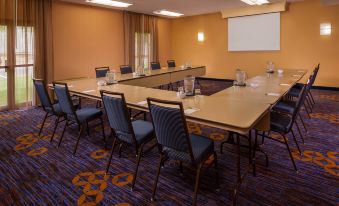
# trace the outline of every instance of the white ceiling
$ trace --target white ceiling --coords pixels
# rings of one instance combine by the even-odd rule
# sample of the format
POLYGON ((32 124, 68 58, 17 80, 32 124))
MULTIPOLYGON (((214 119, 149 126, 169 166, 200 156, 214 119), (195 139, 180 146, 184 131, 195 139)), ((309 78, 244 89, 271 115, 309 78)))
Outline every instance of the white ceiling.
MULTIPOLYGON (((125 10, 133 11, 135 12, 149 14, 153 14, 153 11, 164 9, 177 12, 182 13, 186 16, 198 15, 203 14, 218 12, 225 9, 243 7, 250 6, 239 0, 117 0, 124 2, 130 3, 134 4, 126 9, 122 8, 125 10)), ((75 3, 84 4, 91 6, 99 6, 94 4, 86 3, 86 0, 60 0, 63 1, 71 2, 75 3)), ((328 5, 335 4, 339 2, 339 0, 320 0, 328 5)), ((268 0, 272 3, 281 1, 283 0, 268 0)), ((288 2, 299 1, 303 1, 301 0, 287 0, 288 2)), ((119 9, 115 8, 104 6, 101 7, 106 7, 112 9, 119 9)))
MULTIPOLYGON (((248 5, 244 3, 239 0, 117 0, 128 3, 132 3, 133 5, 124 10, 134 11, 135 12, 149 14, 153 14, 153 11, 164 9, 177 12, 182 13, 186 16, 189 16, 203 14, 218 12, 224 9, 248 6, 248 5)), ((84 0, 61 0, 64 1, 89 5, 94 6, 99 6, 88 3, 84 0)), ((271 2, 277 2, 281 0, 268 0, 271 2)), ((112 8, 111 6, 106 8, 112 8)), ((101 7, 106 7, 105 5, 101 7)), ((117 7, 113 9, 118 9, 117 7)))

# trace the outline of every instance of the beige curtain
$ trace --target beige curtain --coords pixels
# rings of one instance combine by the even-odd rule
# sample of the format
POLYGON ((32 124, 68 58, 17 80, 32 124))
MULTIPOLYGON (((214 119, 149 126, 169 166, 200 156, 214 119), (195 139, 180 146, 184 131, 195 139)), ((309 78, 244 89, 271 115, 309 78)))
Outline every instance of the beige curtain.
POLYGON ((53 81, 53 60, 52 29, 52 0, 0 0, 0 28, 6 28, 1 30, 0 34, 7 37, 0 39, 0 41, 6 41, 6 46, 0 46, 0 58, 6 70, 6 80, 5 84, 7 85, 6 91, 0 91, 0 96, 6 93, 6 100, 0 101, 0 108, 14 109, 34 105, 35 99, 34 91, 32 82, 32 78, 42 78, 49 82, 53 81), (2 50, 7 52, 1 52, 2 50))
POLYGON ((143 14, 141 14, 125 11, 124 14, 124 33, 125 63, 133 66, 136 68, 140 66, 144 67, 148 67, 150 62, 154 61, 158 61, 158 38, 157 17, 143 14))

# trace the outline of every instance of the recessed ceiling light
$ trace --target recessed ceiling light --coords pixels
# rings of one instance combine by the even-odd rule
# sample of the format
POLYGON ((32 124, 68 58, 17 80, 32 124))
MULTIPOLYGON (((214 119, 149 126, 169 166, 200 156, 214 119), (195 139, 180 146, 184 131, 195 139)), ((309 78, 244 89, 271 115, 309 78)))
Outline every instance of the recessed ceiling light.
POLYGON ((116 1, 110 0, 86 0, 86 2, 91 3, 104 5, 108 6, 117 7, 128 7, 132 5, 133 4, 116 1))
POLYGON ((174 17, 179 17, 185 15, 180 13, 179 13, 166 10, 160 10, 152 12, 155 14, 174 17))
POLYGON ((260 5, 269 3, 269 1, 267 0, 241 0, 241 1, 250 5, 260 5))

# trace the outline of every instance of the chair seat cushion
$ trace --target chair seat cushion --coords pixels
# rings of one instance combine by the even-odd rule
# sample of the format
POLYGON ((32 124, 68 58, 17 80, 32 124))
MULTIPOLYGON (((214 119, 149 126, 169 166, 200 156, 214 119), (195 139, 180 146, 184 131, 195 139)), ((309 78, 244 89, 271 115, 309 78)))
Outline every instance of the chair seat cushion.
MULTIPOLYGON (((198 164, 205 159, 214 152, 214 142, 211 140, 205 137, 193 134, 190 135, 190 140, 192 148, 192 150, 195 162, 196 163, 198 164)), ((164 152, 169 158, 177 160, 188 163, 192 163, 190 155, 188 152, 184 152, 175 150, 164 146, 163 150, 164 152)))
POLYGON ((287 95, 290 96, 295 97, 299 97, 299 95, 301 91, 301 89, 296 88, 292 88, 288 93, 287 95))
POLYGON ((288 133, 292 125, 292 118, 289 116, 285 115, 275 112, 271 112, 270 117, 270 127, 271 131, 277 132, 280 133, 288 133))
POLYGON ((82 123, 83 123, 87 121, 90 121, 101 116, 102 116, 103 112, 99 109, 95 108, 84 108, 76 111, 76 116, 77 114, 78 120, 82 123))
POLYGON ((273 110, 286 113, 291 114, 293 114, 296 108, 296 103, 297 102, 288 100, 284 100, 279 102, 273 107, 273 110))
POLYGON ((191 144, 194 157, 196 162, 200 162, 199 163, 214 152, 214 143, 212 140, 205 137, 193 134, 191 135, 190 136, 191 140, 191 144))
POLYGON ((145 121, 139 120, 135 120, 137 121, 133 121, 132 124, 136 139, 138 144, 141 144, 150 139, 154 137, 154 131, 152 123, 145 121))

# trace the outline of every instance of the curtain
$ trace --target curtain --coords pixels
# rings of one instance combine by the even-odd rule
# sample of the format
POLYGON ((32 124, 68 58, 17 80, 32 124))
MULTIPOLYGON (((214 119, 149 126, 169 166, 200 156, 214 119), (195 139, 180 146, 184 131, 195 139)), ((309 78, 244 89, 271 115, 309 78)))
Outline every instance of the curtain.
MULTIPOLYGON (((1 43, 0 50, 0 63, 6 71, 5 78, 0 78, 0 83, 7 86, 3 92, 0 88, 0 96, 6 96, 6 99, 0 100, 0 109, 6 108, 9 109, 19 108, 34 105, 36 99, 33 88, 32 78, 41 78, 50 83, 53 79, 53 55, 52 32, 52 0, 0 0, 0 39, 1 43)), ((0 68, 0 76, 1 74, 1 66, 0 68)))
POLYGON ((157 17, 148 15, 124 11, 124 37, 125 59, 125 64, 133 65, 135 69, 140 66, 145 68, 149 66, 149 62, 158 61, 158 38, 157 17))

